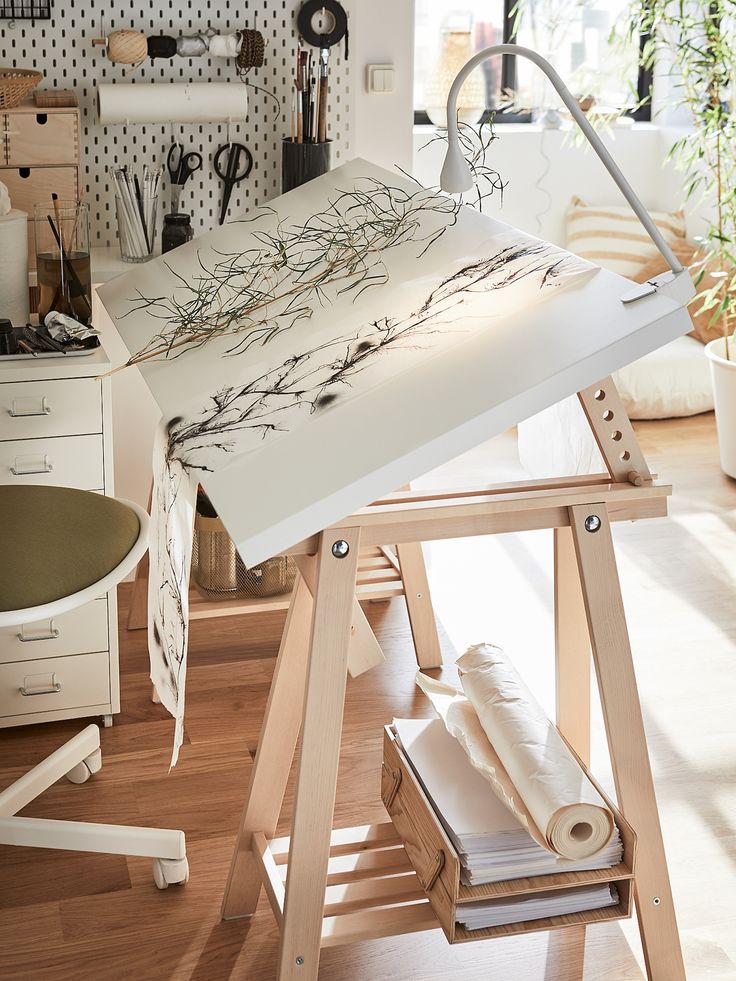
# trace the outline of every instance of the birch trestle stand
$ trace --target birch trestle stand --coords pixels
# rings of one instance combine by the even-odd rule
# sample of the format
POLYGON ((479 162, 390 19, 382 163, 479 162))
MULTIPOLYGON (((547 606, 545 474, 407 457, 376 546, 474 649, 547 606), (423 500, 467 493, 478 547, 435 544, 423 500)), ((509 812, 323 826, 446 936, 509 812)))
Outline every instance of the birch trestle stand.
MULTIPOLYGON (((0 487, 0 522, 3 528, 3 562, 0 571, 0 627, 49 621, 49 636, 54 636, 54 618, 89 602, 114 587, 133 570, 147 548, 148 515, 136 505, 82 490, 50 486, 17 485, 0 487)), ((18 816, 18 812, 64 776, 75 785, 84 783, 102 768, 99 727, 91 724, 0 793, 0 844, 151 857, 155 883, 161 890, 174 883, 185 883, 189 875, 183 831, 57 820, 18 816)), ((24 667, 26 675, 18 679, 6 672, 2 676, 2 687, 14 685, 20 701, 42 699, 63 693, 65 668, 61 657, 58 673, 45 674, 48 662, 34 661, 32 654, 24 667)))
MULTIPOLYGON (((360 547, 382 541, 413 542, 551 528, 554 534, 556 652, 558 727, 585 764, 589 760, 590 651, 592 647, 620 810, 638 838, 636 873, 621 867, 601 873, 566 873, 466 889, 466 902, 602 881, 632 880, 648 976, 661 981, 685 977, 611 534, 611 522, 665 516, 670 488, 653 480, 610 376, 578 394, 609 471, 598 475, 472 488, 457 493, 399 491, 287 550, 296 557, 300 570, 290 606, 223 905, 224 918, 252 916, 264 887, 282 934, 278 979, 317 979, 320 948, 437 928, 442 920, 435 910, 455 903, 442 874, 447 856, 423 855, 426 865, 415 872, 406 857, 421 855, 425 837, 417 823, 405 846, 392 824, 332 830, 353 596, 360 547), (291 837, 272 841, 300 731, 301 740, 291 837)), ((628 890, 617 908, 469 932, 456 930, 455 942, 597 922, 629 915, 628 890)), ((395 759, 384 750, 383 797, 392 814, 400 787, 395 785, 395 759)), ((399 803, 402 827, 418 819, 409 796, 399 803)))

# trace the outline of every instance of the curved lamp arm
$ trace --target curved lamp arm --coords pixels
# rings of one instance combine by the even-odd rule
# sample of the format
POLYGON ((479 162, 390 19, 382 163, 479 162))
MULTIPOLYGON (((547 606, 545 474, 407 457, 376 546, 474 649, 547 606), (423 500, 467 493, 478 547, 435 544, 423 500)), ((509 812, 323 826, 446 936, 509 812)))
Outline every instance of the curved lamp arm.
POLYGON ((682 273, 683 267, 666 242, 647 211, 561 78, 549 62, 533 50, 516 44, 497 44, 486 48, 472 57, 458 73, 450 89, 447 102, 448 148, 440 179, 441 188, 450 193, 459 193, 472 188, 472 176, 467 162, 461 150, 458 137, 457 100, 461 86, 472 70, 492 55, 510 54, 528 59, 538 66, 548 78, 609 173, 656 246, 667 262, 673 273, 682 273))

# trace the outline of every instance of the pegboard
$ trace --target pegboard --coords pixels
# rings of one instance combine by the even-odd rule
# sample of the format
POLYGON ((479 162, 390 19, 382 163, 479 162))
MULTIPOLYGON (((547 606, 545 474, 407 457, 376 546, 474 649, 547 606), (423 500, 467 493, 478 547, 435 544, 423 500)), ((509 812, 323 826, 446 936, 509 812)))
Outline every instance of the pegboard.
MULTIPOLYGON (((159 33, 175 36, 213 28, 219 34, 246 28, 261 30, 265 40, 265 65, 249 72, 248 81, 275 94, 279 104, 249 84, 247 119, 231 123, 230 138, 244 143, 252 152, 255 164, 249 177, 234 187, 228 215, 230 220, 280 194, 281 142, 288 135, 296 42, 296 15, 302 0, 247 0, 236 3, 225 0, 178 2, 127 0, 125 6, 104 0, 67 0, 53 4, 51 20, 0 25, 0 64, 44 71, 44 87, 72 88, 79 97, 82 120, 81 155, 82 181, 90 207, 92 244, 111 245, 118 243, 114 199, 108 169, 111 165, 164 165, 173 134, 187 149, 197 149, 204 155, 203 169, 191 177, 182 191, 180 209, 191 213, 195 235, 216 226, 223 187, 212 169, 212 159, 218 147, 228 139, 227 124, 123 125, 100 126, 97 119, 96 84, 109 83, 228 81, 239 85, 234 60, 208 57, 148 60, 138 67, 113 65, 91 39, 121 29, 138 29, 147 35, 159 33)), ((349 145, 351 97, 350 66, 344 59, 343 43, 330 50, 329 136, 332 140, 332 167, 344 160, 349 145)), ((164 172, 157 231, 159 242, 164 212, 169 210, 170 185, 164 172)))

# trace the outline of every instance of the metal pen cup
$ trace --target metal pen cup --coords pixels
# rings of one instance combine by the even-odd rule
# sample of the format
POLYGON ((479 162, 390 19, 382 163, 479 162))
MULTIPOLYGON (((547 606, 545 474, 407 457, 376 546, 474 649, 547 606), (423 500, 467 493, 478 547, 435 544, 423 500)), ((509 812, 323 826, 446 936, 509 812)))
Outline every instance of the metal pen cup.
POLYGON ((331 140, 321 143, 299 142, 286 138, 282 144, 282 193, 286 192, 328 172, 331 167, 331 140))

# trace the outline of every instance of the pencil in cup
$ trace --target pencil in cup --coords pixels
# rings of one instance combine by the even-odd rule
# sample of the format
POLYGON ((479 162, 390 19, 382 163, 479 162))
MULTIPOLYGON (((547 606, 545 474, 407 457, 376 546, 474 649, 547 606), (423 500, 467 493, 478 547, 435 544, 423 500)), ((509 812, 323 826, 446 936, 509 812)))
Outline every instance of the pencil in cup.
POLYGON ((158 207, 158 194, 162 170, 152 170, 146 166, 140 178, 125 168, 112 171, 113 183, 116 201, 116 209, 121 257, 124 261, 135 262, 147 261, 153 254, 156 238, 156 222, 158 207))

